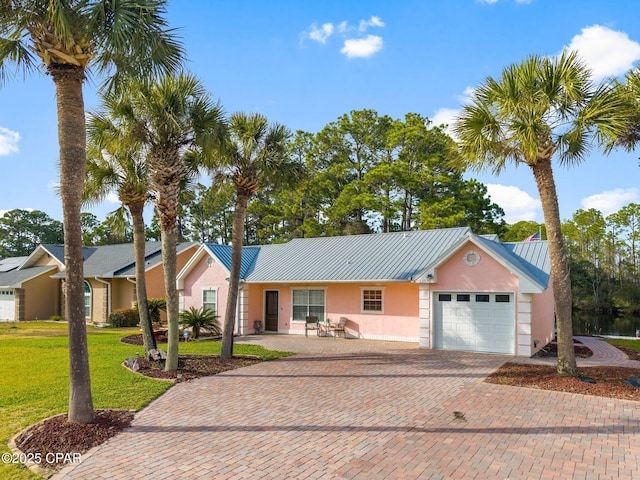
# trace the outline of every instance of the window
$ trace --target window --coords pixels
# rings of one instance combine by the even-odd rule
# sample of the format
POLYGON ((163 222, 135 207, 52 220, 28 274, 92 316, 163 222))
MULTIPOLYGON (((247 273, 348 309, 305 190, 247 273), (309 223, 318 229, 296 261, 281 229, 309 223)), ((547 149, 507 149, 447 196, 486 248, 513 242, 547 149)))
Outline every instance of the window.
POLYGON ((510 295, 506 294, 497 294, 495 297, 496 304, 497 303, 509 303, 510 301, 510 295))
POLYGON ((438 300, 442 302, 443 301, 450 302, 452 298, 451 294, 439 294, 438 296, 438 300))
POLYGON ((202 305, 203 309, 207 308, 217 313, 217 290, 209 288, 203 290, 202 295, 203 300, 202 305))
POLYGON ((305 321, 305 316, 315 316, 320 320, 324 320, 325 316, 325 291, 320 289, 313 290, 309 289, 302 290, 296 289, 293 292, 293 321, 305 321))
POLYGON ((469 302, 470 300, 470 295, 468 294, 457 294, 456 299, 459 302, 469 302))
POLYGON ((362 313, 383 313, 383 289, 380 288, 376 289, 367 288, 362 290, 362 313))
POLYGON ((476 294, 475 299, 476 302, 479 303, 488 303, 490 300, 490 296, 487 294, 476 294))
POLYGON ((91 318, 91 288, 88 282, 86 280, 84 283, 84 290, 85 312, 85 317, 87 318, 91 318))

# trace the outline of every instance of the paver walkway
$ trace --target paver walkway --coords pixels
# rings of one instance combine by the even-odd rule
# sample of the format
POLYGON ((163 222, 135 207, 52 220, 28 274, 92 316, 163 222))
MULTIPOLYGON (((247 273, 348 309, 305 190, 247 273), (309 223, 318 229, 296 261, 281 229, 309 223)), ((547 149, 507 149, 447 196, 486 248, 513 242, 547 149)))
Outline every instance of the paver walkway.
POLYGON ((136 415, 132 427, 84 456, 81 464, 64 468, 55 479, 409 479, 413 478, 536 479, 554 478, 631 479, 640 476, 640 407, 635 402, 487 384, 482 379, 512 357, 423 350, 407 344, 353 340, 261 336, 246 341, 273 343, 304 354, 179 384, 136 415))
MULTIPOLYGON (((588 358, 576 358, 579 367, 610 365, 615 366, 623 366, 633 368, 640 368, 640 361, 630 360, 627 355, 615 347, 596 337, 576 336, 573 337, 589 348, 594 354, 588 358)), ((518 363, 537 364, 555 364, 558 358, 548 357, 545 358, 517 358, 513 360, 518 363)))

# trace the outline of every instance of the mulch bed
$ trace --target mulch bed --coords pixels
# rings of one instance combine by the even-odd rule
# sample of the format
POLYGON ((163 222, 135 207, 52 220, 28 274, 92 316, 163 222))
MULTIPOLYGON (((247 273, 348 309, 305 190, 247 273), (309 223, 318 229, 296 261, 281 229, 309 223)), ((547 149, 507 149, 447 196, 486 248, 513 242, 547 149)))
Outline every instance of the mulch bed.
POLYGON ((508 363, 487 378, 486 382, 498 384, 541 389, 630 400, 640 401, 640 388, 625 385, 623 381, 640 376, 640 368, 632 368, 608 366, 602 367, 587 367, 579 368, 582 376, 594 380, 595 384, 585 382, 579 378, 557 375, 556 366, 508 363))
POLYGON ((263 359, 256 357, 251 357, 237 356, 230 359, 223 359, 216 355, 184 355, 180 354, 178 360, 178 369, 175 371, 165 371, 163 364, 159 362, 149 361, 142 357, 138 358, 139 368, 138 373, 154 378, 167 380, 178 379, 185 381, 205 376, 215 375, 215 374, 234 369, 252 365, 263 361, 263 359))
MULTIPOLYGON (((64 453, 84 453, 94 447, 103 443, 130 425, 134 416, 134 412, 119 410, 96 410, 94 422, 87 424, 71 423, 67 422, 67 415, 59 415, 43 421, 31 427, 17 437, 15 441, 17 447, 24 453, 40 453, 43 461, 39 466, 55 471, 61 469, 65 464, 46 464, 44 460, 47 452, 64 453)), ((138 358, 139 369, 138 373, 149 377, 168 380, 185 381, 263 362, 262 358, 238 356, 225 360, 216 355, 179 355, 178 371, 166 372, 159 362, 148 361, 142 357, 138 358)))
POLYGON ((103 443, 130 425, 135 413, 125 410, 96 410, 94 422, 87 424, 69 423, 67 414, 54 416, 31 427, 19 435, 15 440, 16 445, 23 453, 34 454, 39 453, 42 461, 39 466, 46 468, 62 467, 63 465, 47 463, 47 453, 85 453, 90 449, 103 443))
POLYGON ((630 349, 626 347, 618 346, 615 347, 617 348, 623 352, 628 356, 630 360, 636 360, 640 361, 640 351, 630 349))
MULTIPOLYGON (((535 354, 534 357, 557 357, 557 344, 555 341, 548 344, 535 354)), ((574 340, 574 349, 576 357, 581 358, 587 358, 592 357, 593 353, 589 348, 585 346, 578 340, 574 340)))

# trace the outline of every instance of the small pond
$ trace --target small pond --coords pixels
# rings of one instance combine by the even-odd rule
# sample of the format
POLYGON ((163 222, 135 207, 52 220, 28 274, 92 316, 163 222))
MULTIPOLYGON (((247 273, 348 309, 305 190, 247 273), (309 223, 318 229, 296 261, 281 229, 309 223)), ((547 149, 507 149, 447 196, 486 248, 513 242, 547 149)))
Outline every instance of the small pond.
POLYGON ((573 312, 573 329, 575 335, 584 334, 627 336, 636 336, 636 331, 640 329, 640 316, 636 315, 618 315, 607 313, 579 312, 573 312))

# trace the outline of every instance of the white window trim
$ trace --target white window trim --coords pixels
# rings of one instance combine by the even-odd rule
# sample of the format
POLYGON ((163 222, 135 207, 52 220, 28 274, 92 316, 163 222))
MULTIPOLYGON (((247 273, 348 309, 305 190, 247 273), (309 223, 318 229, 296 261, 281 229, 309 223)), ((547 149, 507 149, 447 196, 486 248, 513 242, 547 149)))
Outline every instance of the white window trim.
POLYGON ((379 315, 383 315, 385 310, 385 287, 381 286, 361 286, 360 288, 361 292, 360 297, 360 305, 362 314, 379 315), (368 310, 364 310, 364 290, 371 291, 381 291, 381 311, 368 310))
MULTIPOLYGON (((323 309, 324 307, 325 317, 327 314, 327 286, 306 286, 302 285, 300 286, 290 287, 290 302, 291 306, 290 315, 290 322, 296 324, 303 324, 306 322, 303 320, 293 320, 293 310, 294 306, 293 297, 293 290, 324 290, 324 302, 323 309)), ((319 319, 322 323, 325 319, 319 319)))
POLYGON ((204 298, 204 292, 207 291, 215 291, 216 293, 216 312, 215 310, 216 315, 219 315, 218 308, 219 310, 219 287, 217 286, 203 286, 201 289, 201 303, 200 307, 204 309, 205 305, 204 298))
MULTIPOLYGON (((92 318, 93 308, 92 304, 93 296, 93 289, 90 283, 86 280, 84 280, 84 283, 89 286, 89 292, 84 292, 85 306, 85 318, 88 319, 92 318), (88 303, 89 311, 89 316, 86 315, 86 306, 87 308, 86 300, 87 296, 89 299, 89 305, 88 303)), ((84 285, 83 288, 84 290, 84 285)))

